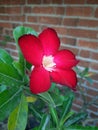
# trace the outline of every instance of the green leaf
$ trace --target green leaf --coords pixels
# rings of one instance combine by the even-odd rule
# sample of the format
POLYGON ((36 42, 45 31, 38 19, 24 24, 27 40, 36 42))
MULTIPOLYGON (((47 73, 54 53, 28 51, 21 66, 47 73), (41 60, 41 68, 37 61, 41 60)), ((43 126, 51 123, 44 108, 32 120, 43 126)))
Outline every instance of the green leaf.
POLYGON ((2 92, 7 89, 7 86, 5 85, 0 85, 0 92, 2 92))
POLYGON ((10 65, 12 64, 13 60, 13 59, 4 49, 0 49, 0 59, 1 61, 10 65))
POLYGON ((20 63, 16 61, 13 61, 12 57, 4 50, 2 49, 0 49, 0 65, 2 68, 1 67, 0 71, 2 74, 4 70, 4 74, 6 71, 6 75, 10 75, 10 76, 16 79, 18 78, 19 81, 19 77, 21 81, 22 78, 20 78, 24 76, 24 71, 23 73, 24 69, 20 63), (12 75, 9 74, 11 73, 12 75))
POLYGON ((68 114, 71 109, 72 104, 74 96, 74 95, 70 93, 69 98, 68 96, 67 100, 64 101, 63 107, 62 114, 60 122, 60 124, 63 124, 65 119, 67 115, 67 112, 68 114))
POLYGON ((89 72, 89 68, 85 67, 87 68, 83 68, 85 69, 81 71, 78 67, 75 67, 75 69, 78 74, 81 78, 85 78, 90 77, 89 72))
POLYGON ((84 69, 81 73, 81 77, 85 77, 86 73, 87 74, 89 70, 89 68, 84 68, 84 69))
POLYGON ((68 113, 67 114, 65 117, 64 119, 63 117, 63 119, 60 123, 61 128, 62 127, 67 119, 71 117, 74 113, 75 112, 71 111, 68 113))
POLYGON ((2 121, 10 114, 20 101, 21 93, 22 93, 22 89, 20 88, 13 87, 13 88, 6 90, 1 93, 0 94, 0 121, 2 121))
POLYGON ((25 83, 21 81, 14 78, 1 73, 0 74, 0 84, 5 85, 8 87, 19 87, 25 83))
POLYGON ((65 129, 57 128, 59 129, 55 128, 50 128, 45 130, 63 130, 65 129))
POLYGON ((31 64, 26 61, 26 68, 29 70, 31 70, 32 64, 31 64))
POLYGON ((7 64, 0 61, 0 74, 2 74, 16 79, 21 81, 22 79, 22 78, 19 74, 17 70, 12 66, 7 64))
POLYGON ((57 106, 61 106, 64 102, 65 98, 64 100, 65 97, 59 93, 52 92, 51 95, 52 99, 54 100, 56 108, 57 106))
POLYGON ((55 107, 55 105, 54 101, 51 96, 48 92, 43 92, 45 93, 38 94, 40 98, 44 101, 49 105, 53 105, 51 106, 55 107))
POLYGON ((20 37, 25 34, 31 34, 37 36, 37 35, 36 31, 29 27, 19 26, 15 28, 13 32, 13 33, 16 43, 18 43, 18 41, 19 37, 20 37))
POLYGON ((89 77, 85 77, 86 80, 91 84, 93 84, 93 79, 92 79, 89 77))
POLYGON ((15 108, 15 109, 10 115, 8 121, 8 130, 25 130, 27 122, 28 108, 28 103, 27 105, 26 97, 22 94, 19 105, 15 108))
POLYGON ((33 129, 29 129, 32 130, 39 130, 39 127, 34 127, 33 129))
POLYGON ((19 86, 23 84, 23 78, 22 80, 23 77, 19 75, 18 71, 12 66, 8 64, 4 63, 0 61, 0 84, 4 84, 4 85, 8 86, 12 87, 10 86, 16 86, 14 85, 19 86))
POLYGON ((30 110, 33 116, 37 118, 39 120, 43 119, 42 118, 42 115, 41 111, 32 105, 30 105, 30 110))
POLYGON ((53 82, 51 85, 51 86, 49 90, 51 93, 51 91, 55 91, 56 87, 57 88, 55 83, 53 82))
POLYGON ((14 60, 13 65, 21 76, 24 76, 24 69, 22 65, 19 61, 15 61, 14 60))
POLYGON ((47 125, 48 125, 50 120, 50 116, 45 114, 44 114, 42 118, 41 123, 38 130, 46 130, 47 129, 47 125))
POLYGON ((50 105, 49 108, 49 110, 54 122, 56 125, 57 127, 59 123, 57 112, 56 109, 56 106, 54 109, 54 107, 50 105))
POLYGON ((79 113, 73 116, 65 122, 65 126, 67 126, 67 127, 74 124, 79 122, 81 120, 87 117, 87 114, 85 113, 79 113))
POLYGON ((19 74, 19 76, 20 74, 23 79, 25 85, 28 84, 29 78, 28 74, 27 76, 26 73, 25 64, 24 62, 24 66, 20 63, 22 62, 17 61, 15 61, 12 63, 14 67, 17 71, 19 74))
POLYGON ((65 129, 62 130, 97 130, 98 128, 98 127, 94 126, 82 126, 75 125, 71 126, 66 128, 66 127, 64 127, 65 129))

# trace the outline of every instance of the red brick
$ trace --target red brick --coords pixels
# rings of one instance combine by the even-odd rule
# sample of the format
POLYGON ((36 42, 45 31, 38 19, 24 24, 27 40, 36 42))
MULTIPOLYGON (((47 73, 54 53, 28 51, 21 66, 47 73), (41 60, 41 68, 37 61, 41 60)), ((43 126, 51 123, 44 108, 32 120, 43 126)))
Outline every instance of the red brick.
POLYGON ((27 0, 27 3, 30 4, 41 4, 41 0, 27 0))
POLYGON ((67 35, 78 37, 84 38, 97 39, 98 39, 98 30, 93 31, 95 30, 91 30, 77 29, 67 29, 67 35))
POLYGON ((16 5, 25 4, 25 0, 1 0, 0 3, 0 5, 16 5))
POLYGON ((91 27, 98 27, 98 20, 90 20, 84 19, 80 19, 78 22, 78 26, 91 27))
POLYGON ((95 12, 95 17, 97 17, 98 19, 98 7, 95 12))
POLYGON ((66 15, 69 16, 86 16, 84 17, 89 16, 87 17, 92 16, 93 9, 90 7, 66 7, 66 15))
POLYGON ((13 16, 10 16, 9 20, 12 21, 24 22, 25 20, 25 16, 24 15, 20 16, 16 16, 12 15, 13 16))
POLYGON ((84 4, 85 2, 85 0, 64 0, 64 4, 84 4))
POLYGON ((21 24, 17 22, 18 23, 12 23, 12 27, 13 29, 16 28, 16 27, 21 25, 21 24))
POLYGON ((31 22, 34 23, 32 22, 37 23, 38 21, 38 17, 36 16, 28 16, 27 19, 28 22, 31 22))
POLYGON ((3 43, 4 37, 3 36, 0 36, 0 48, 3 46, 2 41, 3 43))
POLYGON ((79 50, 76 48, 72 48, 71 51, 77 56, 78 56, 79 50))
POLYGON ((85 61, 81 60, 80 61, 78 64, 78 66, 85 67, 89 67, 90 66, 90 62, 85 61))
POLYGON ((61 49, 67 49, 71 51, 77 56, 79 51, 77 48, 71 48, 66 46, 66 47, 62 45, 60 48, 61 49))
POLYGON ((21 14, 21 7, 2 7, 0 10, 0 12, 6 14, 11 14, 9 15, 13 14, 15 15, 16 14, 21 14))
POLYGON ((3 27, 0 27, 0 34, 3 34, 3 27))
MULTIPOLYGON (((89 88, 93 88, 98 89, 98 83, 93 81, 93 84, 91 84, 88 82, 86 82, 86 84, 88 87, 89 88)), ((97 80, 98 82, 98 74, 96 74, 92 76, 90 77, 94 80, 97 80), (96 79, 93 78, 93 76, 95 76, 96 79)))
POLYGON ((55 7, 56 14, 59 15, 64 15, 65 11, 65 7, 55 7))
POLYGON ((13 43, 14 44, 10 43, 12 44, 8 43, 4 46, 7 48, 9 48, 13 50, 16 50, 16 45, 13 43))
POLYGON ((52 4, 52 0, 43 0, 43 4, 52 4))
POLYGON ((84 105, 83 104, 83 101, 78 98, 77 97, 74 101, 74 104, 76 104, 80 106, 84 105))
POLYGON ((76 97, 81 98, 81 94, 79 92, 81 91, 77 89, 78 90, 74 92, 75 96, 76 97))
POLYGON ((2 7, 1 5, 0 10, 0 14, 5 13, 5 7, 2 7))
POLYGON ((61 41, 63 44, 76 45, 76 39, 72 38, 63 37, 62 36, 61 41))
POLYGON ((37 6, 32 8, 32 13, 45 14, 54 14, 54 8, 52 7, 47 7, 49 6, 45 7, 40 7, 42 6, 38 7, 37 6))
POLYGON ((8 23, 0 22, 0 27, 8 28, 12 28, 12 24, 10 23, 8 23))
POLYGON ((52 3, 55 4, 62 4, 63 2, 62 1, 64 0, 52 0, 52 3))
POLYGON ((95 119, 98 119, 98 115, 93 113, 90 113, 91 118, 93 119, 97 118, 95 119))
POLYGON ((98 60, 98 53, 97 52, 93 52, 91 56, 92 59, 97 60, 98 60))
POLYGON ((7 16, 3 15, 0 15, 0 20, 3 20, 8 21, 10 18, 10 16, 6 15, 7 16))
POLYGON ((87 4, 98 4, 98 0, 87 0, 87 4))
POLYGON ((98 42, 93 42, 89 41, 79 40, 78 45, 80 47, 88 48, 93 49, 98 49, 98 42))
POLYGON ((93 96, 97 96, 98 94, 98 89, 97 91, 88 89, 87 92, 88 95, 93 96))
MULTIPOLYGON (((93 73, 93 75, 91 77, 92 79, 98 81, 98 73, 93 73)), ((98 83, 96 87, 96 84, 94 83, 93 87, 97 89, 98 89, 98 83)))
POLYGON ((81 111, 80 110, 80 107, 75 105, 76 104, 73 104, 71 109, 77 112, 81 111))
POLYGON ((24 13, 31 13, 32 11, 32 7, 31 6, 27 7, 29 6, 25 6, 23 9, 24 13))
POLYGON ((95 70, 98 70, 98 63, 92 63, 94 62, 90 63, 90 67, 95 70))
POLYGON ((43 4, 62 4, 62 0, 43 0, 43 4))
POLYGON ((11 29, 4 28, 4 35, 13 36, 13 30, 11 29))
POLYGON ((80 53, 80 57, 89 58, 90 58, 90 53, 92 52, 85 50, 81 50, 80 53))
POLYGON ((65 31, 67 31, 66 28, 62 27, 58 26, 60 27, 55 26, 57 27, 54 26, 53 28, 55 29, 58 34, 62 35, 66 35, 67 32, 65 31))
POLYGON ((63 22, 62 24, 66 26, 77 26, 78 24, 79 19, 78 18, 74 19, 76 18, 72 19, 74 18, 65 18, 64 17, 63 22))
POLYGON ((88 95, 85 95, 88 103, 89 102, 92 100, 92 97, 88 95))
POLYGON ((43 16, 39 16, 39 23, 46 24, 50 24, 55 25, 53 24, 60 25, 61 23, 61 19, 57 17, 50 17, 46 16, 48 17, 43 16))
POLYGON ((17 57, 18 57, 18 53, 16 52, 11 52, 11 55, 17 57))
POLYGON ((40 31, 40 25, 33 23, 27 24, 29 23, 24 23, 23 26, 32 28, 33 29, 38 32, 40 31))

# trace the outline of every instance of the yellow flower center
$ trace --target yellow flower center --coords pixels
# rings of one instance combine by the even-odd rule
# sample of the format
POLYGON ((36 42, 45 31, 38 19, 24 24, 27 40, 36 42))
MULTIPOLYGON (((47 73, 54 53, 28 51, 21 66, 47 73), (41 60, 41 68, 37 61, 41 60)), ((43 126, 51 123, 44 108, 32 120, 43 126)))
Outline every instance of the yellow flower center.
POLYGON ((56 65, 53 60, 55 58, 51 55, 49 56, 44 56, 42 62, 43 67, 48 71, 52 72, 52 71, 56 65))

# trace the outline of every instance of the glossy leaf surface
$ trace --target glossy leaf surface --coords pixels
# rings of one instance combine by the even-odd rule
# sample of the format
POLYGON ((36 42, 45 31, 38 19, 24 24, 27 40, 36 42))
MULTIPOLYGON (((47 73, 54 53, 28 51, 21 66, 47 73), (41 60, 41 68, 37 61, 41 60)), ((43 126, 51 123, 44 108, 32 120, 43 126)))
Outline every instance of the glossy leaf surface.
POLYGON ((8 130, 25 130, 25 129, 27 122, 28 107, 27 100, 26 102, 26 97, 22 94, 19 105, 15 108, 15 109, 11 114, 9 117, 8 124, 8 130))
POLYGON ((16 69, 12 66, 8 64, 4 63, 1 61, 0 62, 0 84, 1 84, 11 87, 16 86, 14 87, 19 86, 21 86, 23 83, 23 79, 22 78, 16 69))
POLYGON ((7 64, 0 61, 0 74, 10 77, 17 79, 15 80, 20 80, 20 82, 22 78, 17 71, 13 66, 7 64))
POLYGON ((19 104, 21 95, 22 94, 22 90, 20 87, 20 89, 15 87, 11 87, 13 88, 6 90, 1 93, 0 94, 0 121, 2 121, 12 112, 15 107, 19 104))
POLYGON ((13 60, 14 59, 10 56, 11 55, 7 53, 4 49, 0 49, 0 59, 1 61, 10 65, 12 64, 13 60))
POLYGON ((86 118, 87 114, 85 113, 79 113, 75 115, 70 118, 65 124, 65 126, 69 126, 74 124, 75 123, 79 122, 81 120, 86 118))
POLYGON ((38 129, 39 130, 44 130, 48 129, 47 126, 48 125, 49 125, 50 116, 45 114, 42 118, 41 123, 38 129))

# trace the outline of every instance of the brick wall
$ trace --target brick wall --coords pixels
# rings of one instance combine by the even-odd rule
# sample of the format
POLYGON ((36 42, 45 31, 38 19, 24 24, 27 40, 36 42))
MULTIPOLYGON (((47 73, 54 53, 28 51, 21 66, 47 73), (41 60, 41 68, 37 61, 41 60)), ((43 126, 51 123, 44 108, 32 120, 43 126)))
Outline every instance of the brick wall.
MULTIPOLYGON (((69 49, 74 52, 77 56, 78 59, 80 59, 79 67, 82 69, 84 67, 88 67, 90 68, 90 72, 94 72, 94 74, 92 77, 93 81, 92 85, 87 82, 83 82, 83 86, 85 89, 86 87, 85 92, 88 102, 94 97, 98 95, 98 0, 14 0, 0 0, 0 41, 4 40, 4 37, 8 35, 12 37, 12 33, 13 29, 14 28, 19 25, 23 25, 28 26, 34 28, 37 32, 41 32, 42 30, 43 29, 47 27, 51 27, 55 29, 59 35, 62 44, 61 48, 65 48, 69 49)), ((12 54, 15 59, 17 59, 17 52, 15 44, 12 38, 6 45, 0 45, 1 47, 6 49, 10 54, 12 54)), ((98 106, 96 105, 92 105, 88 108, 89 116, 90 116, 94 117, 92 118, 98 118, 98 106)), ((75 92, 78 97, 74 104, 73 103, 73 107, 76 111, 80 109, 82 103, 83 103, 80 95, 79 92, 75 92)), ((95 123, 97 122, 92 122, 95 123)))

